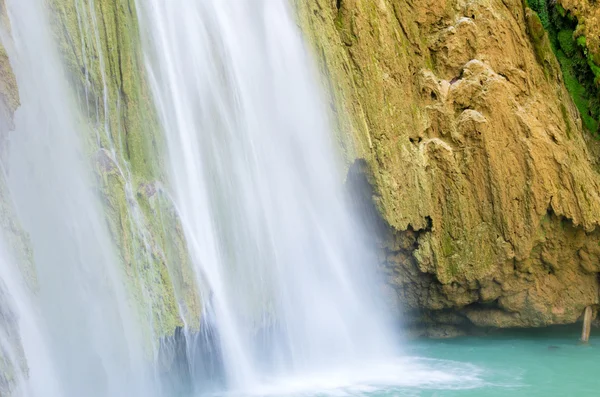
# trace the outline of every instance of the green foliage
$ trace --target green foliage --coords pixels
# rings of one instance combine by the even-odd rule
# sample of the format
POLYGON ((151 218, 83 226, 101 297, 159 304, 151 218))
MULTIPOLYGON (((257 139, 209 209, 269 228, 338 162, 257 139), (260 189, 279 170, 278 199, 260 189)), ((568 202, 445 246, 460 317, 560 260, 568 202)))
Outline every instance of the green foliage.
POLYGON ((557 36, 560 48, 564 53, 567 57, 572 58, 575 54, 576 49, 576 44, 573 38, 573 31, 565 29, 560 31, 557 36))
POLYGON ((562 50, 558 50, 556 55, 560 63, 563 74, 565 86, 571 95, 575 104, 579 110, 584 124, 587 129, 593 132, 598 131, 598 111, 590 106, 591 102, 585 86, 580 81, 578 77, 581 75, 576 71, 580 68, 578 64, 579 60, 568 57, 562 50))
MULTIPOLYGON (((559 4, 548 0, 527 0, 528 6, 537 13, 544 28, 547 32, 551 42, 551 46, 559 62, 563 76, 565 85, 581 115, 584 126, 591 132, 598 134, 600 115, 600 91, 599 87, 600 77, 600 68, 595 62, 587 47, 587 41, 584 35, 575 37, 574 33, 578 24, 577 19, 559 4)), ((531 31, 534 41, 539 40, 538 33, 531 31)))
POLYGON ((551 27, 550 21, 550 16, 548 4, 547 0, 526 0, 528 6, 537 13, 542 23, 543 27, 547 30, 551 27))

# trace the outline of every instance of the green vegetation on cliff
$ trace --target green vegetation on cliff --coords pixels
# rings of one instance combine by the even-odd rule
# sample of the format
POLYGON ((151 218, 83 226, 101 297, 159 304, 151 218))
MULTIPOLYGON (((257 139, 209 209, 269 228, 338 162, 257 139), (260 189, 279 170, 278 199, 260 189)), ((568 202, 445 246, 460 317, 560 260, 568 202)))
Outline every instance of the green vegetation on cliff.
MULTIPOLYGON (((587 46, 586 38, 578 27, 578 22, 577 18, 555 1, 545 0, 528 0, 527 5, 538 14, 540 20, 550 39, 552 49, 560 64, 565 85, 580 113, 584 126, 592 133, 598 134, 600 115, 600 88, 598 84, 600 79, 600 67, 595 63, 594 58, 587 46)), ((534 40, 536 40, 536 32, 531 32, 534 40)))

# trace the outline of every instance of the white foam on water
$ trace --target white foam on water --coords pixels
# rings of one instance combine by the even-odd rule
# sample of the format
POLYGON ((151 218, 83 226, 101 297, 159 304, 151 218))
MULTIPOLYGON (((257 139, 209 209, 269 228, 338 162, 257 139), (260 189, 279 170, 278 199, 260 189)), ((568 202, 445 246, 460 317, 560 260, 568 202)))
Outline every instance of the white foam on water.
POLYGON ((384 362, 365 362, 351 366, 338 368, 327 371, 301 374, 291 377, 279 377, 250 389, 231 391, 217 395, 226 397, 267 396, 362 396, 401 391, 405 393, 417 390, 463 390, 481 388, 489 385, 485 379, 486 375, 484 369, 471 364, 454 361, 414 357, 406 357, 384 362))

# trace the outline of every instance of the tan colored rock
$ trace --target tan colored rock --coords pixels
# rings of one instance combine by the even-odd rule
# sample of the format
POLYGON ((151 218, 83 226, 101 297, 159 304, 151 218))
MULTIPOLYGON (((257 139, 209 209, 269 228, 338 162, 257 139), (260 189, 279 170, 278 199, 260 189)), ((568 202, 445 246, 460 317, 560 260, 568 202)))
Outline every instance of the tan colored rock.
POLYGON ((366 160, 374 188, 373 201, 390 230, 383 243, 388 277, 407 313, 430 312, 433 317, 449 310, 458 312, 476 326, 523 327, 576 322, 585 306, 598 304, 598 251, 600 212, 600 179, 582 129, 580 118, 563 84, 560 69, 538 18, 518 0, 449 0, 445 1, 347 0, 297 0, 300 23, 313 45, 331 94, 331 99, 349 165, 358 157, 366 160), (407 249, 396 242, 407 233, 416 234, 416 243, 407 249))

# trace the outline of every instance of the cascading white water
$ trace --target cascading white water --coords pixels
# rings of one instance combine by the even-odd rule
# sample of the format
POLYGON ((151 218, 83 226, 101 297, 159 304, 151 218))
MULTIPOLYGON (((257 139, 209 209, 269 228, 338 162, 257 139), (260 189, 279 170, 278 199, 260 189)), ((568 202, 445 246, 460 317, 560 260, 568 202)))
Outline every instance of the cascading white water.
MULTIPOLYGON (((44 395, 53 396, 58 396, 62 393, 60 383, 56 379, 53 363, 43 334, 39 315, 30 293, 30 288, 27 281, 13 256, 8 251, 4 234, 0 232, 0 273, 2 277, 0 281, 0 309, 2 316, 0 323, 0 356, 3 363, 10 366, 16 384, 14 393, 15 397, 38 396, 44 395), (28 370, 36 376, 35 382, 28 383, 26 379, 28 370), (26 357, 31 358, 30 362, 26 362, 26 357)), ((1 384, 0 389, 0 394, 10 391, 2 388, 10 388, 8 384, 1 384)), ((2 365, 2 370, 7 371, 6 367, 2 365)))
POLYGON ((375 261, 366 247, 345 201, 324 106, 303 44, 285 0, 138 0, 138 6, 154 93, 167 139, 173 195, 178 207, 200 284, 204 286, 206 312, 214 316, 229 387, 250 390, 275 376, 302 375, 362 365, 385 356, 394 350, 377 303, 374 274, 375 261))
POLYGON ((8 386, 15 388, 11 397, 188 397, 190 377, 194 396, 212 391, 212 381, 225 378, 228 391, 264 395, 318 395, 376 385, 387 393, 394 384, 414 389, 439 383, 452 388, 469 378, 472 368, 441 362, 442 370, 430 371, 430 360, 395 359, 395 345, 379 301, 372 241, 363 235, 343 191, 343 178, 313 70, 286 0, 137 0, 153 94, 166 137, 170 180, 164 192, 160 174, 140 181, 121 144, 128 132, 113 122, 127 93, 110 91, 114 77, 101 51, 109 35, 98 28, 99 0, 71 0, 80 39, 68 41, 72 47, 81 45, 79 61, 84 82, 78 104, 69 85, 46 16, 46 0, 7 0, 14 44, 0 33, 16 74, 22 105, 15 115, 16 130, 11 134, 9 191, 0 185, 0 194, 10 194, 34 252, 38 285, 32 290, 10 248, 11 241, 0 232, 0 396, 8 386), (119 231, 111 230, 110 205, 98 201, 101 187, 89 168, 91 160, 106 165, 124 188, 119 231), (182 249, 169 256, 154 232, 181 237, 179 220, 148 222, 148 216, 162 217, 160 210, 147 209, 157 197, 175 201, 187 242, 173 239, 182 249), (196 280, 171 281, 173 274, 185 279, 186 247, 194 263, 196 280), (196 286, 203 295, 202 325, 198 324, 196 286), (182 287, 167 297, 168 282, 182 287), (165 266, 159 274, 153 266, 160 259, 165 266))
POLYGON ((15 47, 11 57, 18 83, 22 104, 15 115, 15 129, 11 139, 9 184, 21 221, 31 237, 39 283, 39 289, 31 306, 21 305, 18 315, 24 319, 35 318, 37 323, 21 331, 44 335, 42 340, 23 337, 23 345, 30 370, 28 381, 32 395, 38 397, 114 396, 155 395, 156 388, 147 372, 140 333, 128 303, 127 293, 98 199, 94 193, 92 170, 83 148, 81 133, 89 130, 78 113, 78 108, 69 89, 45 16, 44 2, 35 0, 8 1, 8 9, 12 24, 15 47), (47 351, 47 363, 41 363, 39 344, 47 351))

